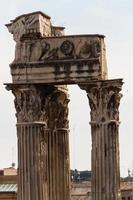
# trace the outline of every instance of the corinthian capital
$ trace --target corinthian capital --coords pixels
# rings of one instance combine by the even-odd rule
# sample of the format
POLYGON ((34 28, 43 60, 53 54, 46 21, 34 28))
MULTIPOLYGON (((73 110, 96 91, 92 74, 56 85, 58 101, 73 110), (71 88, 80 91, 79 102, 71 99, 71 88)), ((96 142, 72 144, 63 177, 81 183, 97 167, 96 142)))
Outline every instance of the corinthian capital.
POLYGON ((55 86, 48 86, 40 84, 8 84, 8 88, 7 89, 11 90, 15 97, 14 102, 16 110, 17 123, 18 122, 19 123, 32 122, 30 123, 36 122, 46 123, 47 128, 55 130, 56 129, 61 129, 63 128, 68 129, 68 105, 69 101, 68 96, 68 91, 66 86, 65 85, 55 86))
POLYGON ((55 89, 48 97, 46 101, 47 112, 48 116, 48 127, 54 129, 61 129, 63 128, 68 129, 68 105, 69 101, 67 91, 63 91, 58 89, 55 89))
POLYGON ((94 81, 87 84, 79 85, 81 89, 86 90, 88 98, 91 111, 91 120, 93 121, 100 122, 100 121, 102 122, 110 120, 114 120, 119 121, 119 106, 122 95, 120 92, 123 84, 122 79, 118 79, 114 80, 98 81, 94 81))
POLYGON ((45 92, 44 92, 40 89, 33 86, 23 86, 15 88, 12 91, 15 97, 14 104, 15 102, 16 114, 16 115, 18 123, 25 122, 38 122, 42 121, 46 123, 47 123, 47 116, 45 108, 45 100, 46 96, 45 92))

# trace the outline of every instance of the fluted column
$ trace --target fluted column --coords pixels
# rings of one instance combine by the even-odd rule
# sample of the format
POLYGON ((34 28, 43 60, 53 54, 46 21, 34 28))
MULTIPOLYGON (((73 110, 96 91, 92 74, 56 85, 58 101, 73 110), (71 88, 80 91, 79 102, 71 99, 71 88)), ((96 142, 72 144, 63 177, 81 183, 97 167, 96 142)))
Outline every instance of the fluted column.
POLYGON ((120 92, 123 83, 121 79, 115 79, 117 80, 96 81, 88 84, 80 85, 80 88, 86 90, 91 110, 91 120, 90 125, 91 123, 92 147, 92 200, 120 200, 120 182, 119 159, 119 110, 118 112, 121 96, 120 92))
POLYGON ((49 200, 70 200, 70 174, 69 153, 69 143, 68 116, 68 102, 69 102, 66 88, 60 89, 58 88, 53 91, 47 100, 48 116, 48 127, 47 125, 48 131, 48 158, 49 156, 48 165, 49 169, 47 170, 48 172, 49 186, 49 200))
POLYGON ((18 200, 42 200, 47 199, 47 184, 46 163, 46 153, 45 155, 46 148, 46 144, 44 132, 44 124, 42 123, 26 123, 24 124, 17 124, 18 146, 18 200))
POLYGON ((15 96, 15 100, 14 101, 16 110, 17 124, 18 148, 18 200, 70 200, 70 170, 69 161, 68 122, 68 97, 67 90, 66 86, 48 86, 37 84, 36 85, 30 84, 11 84, 7 86, 12 90, 12 91, 15 96))
POLYGON ((48 200, 48 188, 47 163, 47 153, 48 144, 47 134, 46 136, 45 131, 47 124, 47 119, 48 119, 45 106, 45 102, 48 94, 51 90, 49 86, 43 88, 39 85, 17 84, 12 84, 8 86, 12 91, 15 97, 14 103, 15 103, 17 122, 17 126, 18 148, 18 200, 48 200))

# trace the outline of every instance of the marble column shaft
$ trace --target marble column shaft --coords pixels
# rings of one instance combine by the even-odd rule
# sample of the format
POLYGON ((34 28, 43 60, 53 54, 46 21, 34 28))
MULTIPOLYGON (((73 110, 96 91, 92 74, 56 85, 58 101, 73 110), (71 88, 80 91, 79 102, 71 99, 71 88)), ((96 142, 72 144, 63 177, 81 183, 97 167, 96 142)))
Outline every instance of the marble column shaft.
POLYGON ((36 85, 30 85, 26 84, 20 85, 10 85, 12 91, 15 96, 15 102, 17 122, 18 150, 18 200, 70 200, 70 171, 69 160, 68 123, 68 99, 67 90, 60 86, 60 87, 36 85))
POLYGON ((69 156, 68 147, 68 133, 64 130, 50 131, 49 129, 48 134, 48 170, 47 168, 48 174, 48 182, 49 200, 70 200, 70 172, 69 159, 68 154, 69 156))
POLYGON ((47 108, 48 108, 47 112, 49 117, 47 125, 48 129, 48 156, 49 160, 48 161, 48 165, 49 169, 46 171, 48 171, 49 193, 49 200, 70 200, 70 176, 69 145, 69 140, 68 119, 68 103, 69 101, 67 93, 57 90, 55 90, 49 97, 47 104, 47 108))
POLYGON ((46 155, 46 142, 44 137, 46 137, 44 134, 44 127, 43 123, 38 124, 34 123, 26 123, 24 124, 18 124, 17 126, 18 146, 18 200, 28 200, 32 199, 39 200, 47 199, 48 194, 47 193, 47 181, 46 162, 47 164, 46 155))
POLYGON ((80 85, 80 88, 86 90, 89 101, 91 112, 90 111, 91 116, 91 120, 90 125, 91 123, 92 147, 92 162, 91 160, 92 166, 92 200, 120 200, 120 182, 119 159, 119 110, 118 112, 121 96, 123 96, 119 93, 121 90, 122 84, 123 84, 121 79, 115 79, 117 80, 95 81, 84 85, 80 85))

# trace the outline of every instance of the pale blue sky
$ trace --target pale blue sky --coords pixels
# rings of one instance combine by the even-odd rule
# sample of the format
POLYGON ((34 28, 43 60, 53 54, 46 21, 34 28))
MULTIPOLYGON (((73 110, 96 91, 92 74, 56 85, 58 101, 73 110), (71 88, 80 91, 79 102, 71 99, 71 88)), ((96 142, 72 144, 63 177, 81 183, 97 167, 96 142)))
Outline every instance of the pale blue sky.
MULTIPOLYGON (((52 17, 52 22, 56 25, 66 26, 66 34, 79 34, 84 33, 88 34, 93 33, 106 35, 105 43, 106 41, 108 69, 110 78, 124 78, 124 84, 122 92, 124 96, 121 102, 120 113, 121 124, 120 127, 120 140, 121 162, 121 174, 126 177, 127 173, 127 169, 132 168, 133 158, 133 119, 132 115, 133 93, 133 86, 132 88, 133 80, 133 1, 129 0, 112 0, 110 1, 104 0, 50 0, 28 0, 5 0, 1 3, 0 10, 0 53, 1 57, 0 76, 0 111, 1 115, 0 138, 0 168, 9 166, 12 161, 12 157, 16 162, 16 154, 12 153, 12 147, 16 153, 16 134, 15 123, 16 123, 14 106, 13 103, 13 95, 5 90, 3 83, 11 81, 9 65, 12 61, 14 56, 14 44, 12 37, 8 32, 4 24, 9 23, 9 21, 19 15, 29 12, 37 11, 39 10, 46 13, 52 17)), ((90 169, 90 153, 91 143, 89 123, 89 109, 86 96, 84 92, 75 87, 71 87, 70 94, 71 99, 70 108, 70 117, 71 121, 70 125, 71 129, 71 137, 70 141, 71 147, 71 167, 81 169, 90 169)))

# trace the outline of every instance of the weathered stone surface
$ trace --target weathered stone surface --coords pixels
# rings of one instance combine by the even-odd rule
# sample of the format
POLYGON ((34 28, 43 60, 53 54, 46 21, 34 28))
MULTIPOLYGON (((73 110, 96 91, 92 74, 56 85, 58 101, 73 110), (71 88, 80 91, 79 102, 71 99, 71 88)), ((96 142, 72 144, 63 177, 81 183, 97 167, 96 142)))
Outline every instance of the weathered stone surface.
POLYGON ((17 43, 21 41, 23 38, 24 37, 28 36, 40 38, 44 37, 55 36, 59 36, 64 34, 63 29, 64 31, 64 27, 60 27, 52 26, 50 19, 51 19, 49 16, 39 11, 37 12, 35 12, 27 14, 22 15, 13 20, 11 20, 11 23, 7 24, 8 29, 13 35, 14 39, 17 43))
POLYGON ((121 96, 120 91, 123 83, 121 79, 111 80, 107 80, 107 71, 104 40, 104 35, 88 35, 62 36, 64 27, 55 27, 51 24, 50 17, 40 12, 37 12, 24 15, 18 17, 6 26, 13 35, 16 42, 15 60, 10 65, 13 83, 7 85, 12 91, 15 97, 15 102, 17 122, 18 148, 18 159, 19 177, 18 192, 19 200, 70 200, 70 175, 69 160, 68 121, 68 102, 69 102, 66 85, 62 84, 71 84, 75 83, 79 85, 81 89, 86 90, 91 110, 91 121, 92 147, 92 200, 120 200, 119 152, 119 144, 118 137, 119 133, 118 129, 119 125, 119 112, 118 110, 121 96))
POLYGON ((87 35, 85 36, 70 36, 54 37, 50 37, 43 39, 34 40, 32 39, 21 42, 16 45, 16 53, 14 62, 10 65, 11 69, 11 73, 13 78, 13 82, 17 83, 26 82, 34 82, 53 83, 53 84, 65 82, 69 83, 84 82, 91 80, 98 79, 107 79, 107 68, 105 60, 104 43, 102 36, 95 36, 87 35))
POLYGON ((80 88, 86 90, 91 110, 91 123, 90 121, 91 126, 92 146, 92 163, 91 161, 92 167, 92 200, 121 200, 120 191, 120 182, 119 159, 119 108, 120 100, 122 96, 120 93, 122 85, 123 84, 122 79, 114 79, 116 80, 97 81, 84 85, 80 85, 80 88))
POLYGON ((52 26, 50 21, 50 17, 40 12, 36 12, 31 14, 23 15, 18 17, 9 24, 7 26, 9 30, 13 35, 16 42, 15 58, 12 64, 10 65, 11 69, 12 78, 14 83, 35 82, 49 83, 58 84, 63 82, 70 83, 76 83, 85 82, 90 80, 94 80, 107 79, 107 69, 105 53, 104 35, 88 35, 66 36, 62 36, 63 34, 64 27, 58 27, 52 26))
POLYGON ((36 84, 37 85, 30 85, 26 84, 20 85, 16 84, 9 84, 7 89, 11 89, 15 97, 14 103, 15 103, 17 122, 18 151, 18 195, 18 200, 63 200, 70 200, 70 173, 69 144, 68 115, 68 103, 69 101, 67 92, 67 88, 64 86, 48 86, 36 84))
POLYGON ((110 121, 110 120, 119 122, 119 110, 118 112, 121 96, 122 98, 122 94, 120 93, 122 85, 123 84, 122 79, 113 79, 115 80, 98 81, 94 81, 87 84, 79 84, 80 88, 86 90, 89 101, 89 103, 91 110, 91 122, 98 123, 100 122, 103 123, 106 121, 110 121))

